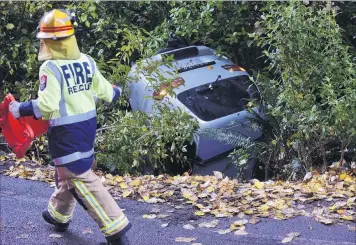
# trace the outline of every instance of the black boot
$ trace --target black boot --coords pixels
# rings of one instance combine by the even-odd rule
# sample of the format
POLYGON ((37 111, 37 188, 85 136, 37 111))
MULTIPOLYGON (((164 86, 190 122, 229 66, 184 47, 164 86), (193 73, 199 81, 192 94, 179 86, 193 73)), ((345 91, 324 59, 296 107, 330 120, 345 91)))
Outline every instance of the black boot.
POLYGON ((129 242, 125 234, 122 235, 114 240, 109 240, 107 239, 108 242, 107 245, 129 245, 129 242))
POLYGON ((107 243, 107 245, 130 245, 130 244, 125 234, 132 226, 130 223, 124 228, 125 229, 116 234, 109 237, 106 237, 107 243))
POLYGON ((43 219, 48 223, 54 225, 55 229, 55 231, 60 232, 64 232, 68 230, 69 225, 70 221, 66 223, 59 223, 54 220, 50 215, 48 211, 43 211, 42 214, 43 219))

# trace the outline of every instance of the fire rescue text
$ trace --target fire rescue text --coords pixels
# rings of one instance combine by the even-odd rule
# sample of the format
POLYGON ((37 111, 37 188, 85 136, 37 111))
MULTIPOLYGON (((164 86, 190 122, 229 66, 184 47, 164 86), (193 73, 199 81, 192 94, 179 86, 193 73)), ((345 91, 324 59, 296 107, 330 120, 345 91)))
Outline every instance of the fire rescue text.
POLYGON ((87 62, 77 62, 75 63, 63 65, 61 67, 67 86, 68 90, 68 93, 71 94, 77 93, 81 91, 88 90, 90 89, 92 81, 92 75, 87 62), (70 84, 73 83, 75 84, 70 84))

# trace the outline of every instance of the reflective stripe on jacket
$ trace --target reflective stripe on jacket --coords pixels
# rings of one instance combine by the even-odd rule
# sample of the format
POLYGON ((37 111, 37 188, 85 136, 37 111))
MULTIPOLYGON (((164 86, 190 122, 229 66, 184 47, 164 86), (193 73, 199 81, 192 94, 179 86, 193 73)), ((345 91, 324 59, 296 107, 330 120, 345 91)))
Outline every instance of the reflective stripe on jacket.
POLYGON ((107 102, 114 102, 120 97, 120 90, 114 87, 105 79, 97 68, 93 59, 82 53, 80 59, 74 60, 48 60, 41 66, 39 74, 40 82, 40 88, 38 92, 38 99, 32 101, 33 112, 37 118, 42 118, 49 121, 48 140, 50 154, 56 165, 65 165, 67 166, 79 163, 90 167, 94 159, 94 143, 96 131, 96 107, 93 95, 107 102))

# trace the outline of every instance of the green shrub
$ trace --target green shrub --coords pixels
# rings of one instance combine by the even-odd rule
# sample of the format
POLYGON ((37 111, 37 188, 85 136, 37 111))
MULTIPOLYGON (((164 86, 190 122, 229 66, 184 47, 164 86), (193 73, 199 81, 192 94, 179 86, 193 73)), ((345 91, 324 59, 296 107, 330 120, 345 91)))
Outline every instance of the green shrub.
POLYGON ((150 116, 141 112, 125 112, 119 111, 111 116, 113 121, 108 126, 103 128, 105 132, 97 136, 97 144, 100 151, 97 155, 98 163, 104 165, 104 167, 119 173, 141 173, 145 170, 153 167, 156 173, 173 173, 180 169, 188 169, 190 164, 184 153, 187 151, 187 145, 192 142, 194 133, 197 128, 197 123, 188 114, 178 109, 173 111, 163 104, 157 107, 160 114, 150 116))
MULTIPOLYGON (((252 152, 256 152, 260 161, 266 165, 266 171, 270 168, 278 169, 282 174, 290 173, 284 177, 295 177, 316 168, 324 170, 334 161, 344 162, 345 150, 356 148, 356 130, 355 126, 356 112, 356 93, 355 62, 347 44, 343 42, 341 29, 336 22, 336 12, 329 4, 318 6, 309 7, 298 1, 292 1, 286 4, 270 4, 267 11, 256 25, 260 33, 250 34, 263 49, 264 55, 268 60, 270 72, 257 76, 256 82, 261 90, 266 106, 264 112, 267 116, 267 119, 257 118, 251 119, 263 128, 264 138, 261 142, 251 142, 247 139, 239 139, 240 135, 232 135, 230 140, 228 136, 229 132, 217 131, 214 137, 225 142, 236 141, 237 150, 231 155, 235 164, 246 163, 245 158, 252 152)), ((349 155, 354 156, 352 150, 349 155)))

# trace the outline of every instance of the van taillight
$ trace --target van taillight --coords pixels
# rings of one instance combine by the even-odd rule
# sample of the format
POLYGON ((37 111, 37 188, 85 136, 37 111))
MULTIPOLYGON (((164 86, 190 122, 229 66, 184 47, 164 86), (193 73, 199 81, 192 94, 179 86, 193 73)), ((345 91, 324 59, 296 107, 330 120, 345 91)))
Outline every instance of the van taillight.
MULTIPOLYGON (((153 98, 156 100, 161 100, 168 94, 170 89, 171 89, 168 84, 161 84, 159 90, 154 92, 153 94, 153 98)), ((183 78, 179 77, 172 80, 171 81, 171 86, 174 88, 176 88, 184 84, 185 82, 185 80, 183 78)))
POLYGON ((245 69, 237 65, 233 64, 234 65, 230 65, 226 64, 228 65, 223 65, 222 68, 231 72, 238 71, 246 71, 245 69))

